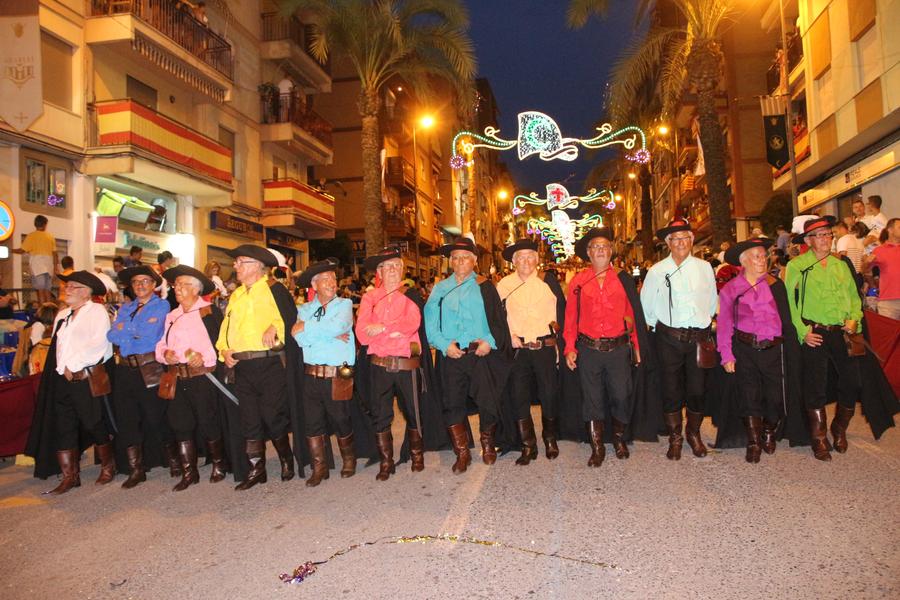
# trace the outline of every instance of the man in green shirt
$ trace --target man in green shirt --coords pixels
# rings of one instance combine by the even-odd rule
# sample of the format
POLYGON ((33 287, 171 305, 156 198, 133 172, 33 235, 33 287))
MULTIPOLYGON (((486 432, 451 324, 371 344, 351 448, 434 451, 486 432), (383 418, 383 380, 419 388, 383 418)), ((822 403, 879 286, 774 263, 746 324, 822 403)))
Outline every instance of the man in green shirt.
POLYGON ((844 335, 861 332, 862 307, 851 268, 840 258, 831 254, 833 217, 826 216, 808 220, 804 225, 804 231, 794 242, 807 244, 810 250, 788 262, 785 279, 791 316, 802 346, 801 354, 804 379, 804 398, 812 440, 812 449, 816 458, 823 461, 831 461, 830 448, 826 435, 826 391, 830 361, 835 366, 838 376, 838 404, 831 428, 835 451, 842 453, 847 451, 846 429, 854 413, 855 405, 861 389, 861 378, 858 361, 850 359, 844 335))

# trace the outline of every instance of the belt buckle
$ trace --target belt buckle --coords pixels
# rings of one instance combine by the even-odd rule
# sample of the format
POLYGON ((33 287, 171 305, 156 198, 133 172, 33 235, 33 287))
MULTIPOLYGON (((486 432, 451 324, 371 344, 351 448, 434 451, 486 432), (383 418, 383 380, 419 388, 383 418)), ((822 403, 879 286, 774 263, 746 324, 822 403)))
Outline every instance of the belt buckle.
POLYGON ((387 362, 386 371, 389 373, 395 373, 399 372, 399 358, 395 356, 387 357, 387 362))

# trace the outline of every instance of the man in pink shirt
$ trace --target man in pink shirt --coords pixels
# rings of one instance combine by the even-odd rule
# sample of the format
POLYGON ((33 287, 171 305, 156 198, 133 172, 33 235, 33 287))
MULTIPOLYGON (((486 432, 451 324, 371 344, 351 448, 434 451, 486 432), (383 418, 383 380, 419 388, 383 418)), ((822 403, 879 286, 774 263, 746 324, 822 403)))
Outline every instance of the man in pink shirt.
POLYGON ((401 285, 404 271, 404 264, 398 249, 387 248, 365 260, 366 271, 374 270, 381 283, 363 296, 360 304, 355 331, 361 345, 367 346, 370 366, 369 396, 368 403, 373 416, 376 442, 381 460, 377 480, 385 482, 394 471, 393 442, 391 431, 394 395, 398 396, 399 404, 406 420, 412 471, 424 470, 424 445, 420 429, 419 398, 419 374, 421 351, 419 333, 422 317, 420 307, 406 295, 407 288, 401 285))
POLYGON ((888 240, 883 244, 875 248, 870 256, 865 259, 865 268, 870 269, 874 266, 879 266, 879 286, 878 313, 893 319, 900 320, 900 218, 893 218, 888 221, 885 228, 888 232, 888 240))

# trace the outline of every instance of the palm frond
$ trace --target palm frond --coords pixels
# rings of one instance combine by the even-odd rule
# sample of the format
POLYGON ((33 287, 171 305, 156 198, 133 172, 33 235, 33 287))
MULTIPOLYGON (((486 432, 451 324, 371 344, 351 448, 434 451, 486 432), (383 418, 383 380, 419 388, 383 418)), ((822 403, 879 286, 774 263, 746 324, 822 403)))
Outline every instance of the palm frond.
POLYGON ((672 46, 679 38, 681 31, 674 28, 657 28, 649 32, 645 38, 636 41, 629 45, 614 65, 611 76, 608 105, 613 120, 620 124, 630 119, 636 111, 635 105, 646 95, 646 86, 648 81, 656 81, 661 71, 661 66, 672 46))

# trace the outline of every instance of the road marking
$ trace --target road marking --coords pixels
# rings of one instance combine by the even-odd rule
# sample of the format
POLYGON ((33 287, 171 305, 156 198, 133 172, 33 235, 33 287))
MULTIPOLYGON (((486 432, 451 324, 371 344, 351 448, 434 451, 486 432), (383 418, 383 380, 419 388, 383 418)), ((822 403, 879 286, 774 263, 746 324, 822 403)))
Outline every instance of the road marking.
POLYGON ((0 499, 0 509, 21 507, 26 506, 33 506, 47 504, 47 500, 32 497, 18 496, 14 496, 8 498, 0 499))

